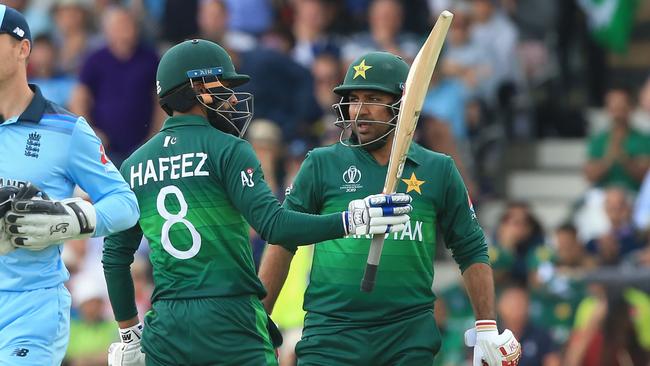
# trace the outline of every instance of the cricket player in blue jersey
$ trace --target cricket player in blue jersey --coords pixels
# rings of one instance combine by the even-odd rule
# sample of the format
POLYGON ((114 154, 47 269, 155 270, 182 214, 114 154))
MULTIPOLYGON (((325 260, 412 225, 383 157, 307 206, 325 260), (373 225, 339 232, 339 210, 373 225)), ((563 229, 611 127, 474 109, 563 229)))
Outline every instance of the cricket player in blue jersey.
POLYGON ((0 338, 0 366, 45 366, 60 365, 64 356, 69 336, 70 295, 63 285, 69 275, 61 259, 62 244, 65 240, 105 235, 127 229, 136 224, 139 214, 136 198, 115 167, 106 156, 100 142, 86 121, 44 98, 38 87, 27 83, 26 68, 31 46, 31 34, 24 18, 18 11, 0 4, 0 216, 0 338), (93 204, 71 196, 76 184, 91 196, 93 204))

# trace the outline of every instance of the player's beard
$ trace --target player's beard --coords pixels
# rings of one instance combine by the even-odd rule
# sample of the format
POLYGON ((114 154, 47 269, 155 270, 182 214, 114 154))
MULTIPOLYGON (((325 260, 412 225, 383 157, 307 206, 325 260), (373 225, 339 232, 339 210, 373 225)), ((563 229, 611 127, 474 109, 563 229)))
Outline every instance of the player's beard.
POLYGON ((392 132, 395 128, 395 126, 386 126, 386 128, 380 132, 379 132, 373 137, 368 140, 373 142, 366 143, 365 141, 361 141, 358 135, 353 127, 351 127, 351 133, 350 138, 351 142, 355 143, 360 145, 360 147, 369 152, 372 152, 380 149, 385 146, 388 140, 392 136, 392 132), (362 146, 361 144, 366 144, 362 146))

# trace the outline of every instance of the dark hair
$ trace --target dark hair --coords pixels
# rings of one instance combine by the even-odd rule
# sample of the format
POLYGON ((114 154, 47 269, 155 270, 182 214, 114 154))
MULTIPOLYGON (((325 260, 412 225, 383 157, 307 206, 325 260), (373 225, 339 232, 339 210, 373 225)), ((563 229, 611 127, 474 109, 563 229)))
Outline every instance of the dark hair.
POLYGON ((575 236, 576 234, 577 236, 577 229, 575 225, 567 222, 562 224, 555 229, 556 232, 568 232, 575 236))

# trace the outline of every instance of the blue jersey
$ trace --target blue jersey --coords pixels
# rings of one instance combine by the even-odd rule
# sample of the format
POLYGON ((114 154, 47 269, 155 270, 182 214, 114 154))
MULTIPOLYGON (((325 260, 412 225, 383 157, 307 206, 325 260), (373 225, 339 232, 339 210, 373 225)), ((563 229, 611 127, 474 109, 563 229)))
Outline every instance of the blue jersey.
MULTIPOLYGON (((97 222, 95 236, 101 236, 131 228, 137 221, 139 214, 136 198, 116 168, 106 155, 100 141, 84 118, 75 115, 43 97, 38 87, 30 84, 34 94, 33 100, 20 116, 13 116, 0 125, 0 186, 7 185, 21 186, 30 181, 47 193, 51 199, 62 199, 71 197, 75 184, 89 194, 96 210, 97 222)), ((0 291, 22 291, 54 287, 66 281, 70 277, 61 259, 62 245, 53 245, 42 251, 33 251, 18 249, 0 258, 0 291)))

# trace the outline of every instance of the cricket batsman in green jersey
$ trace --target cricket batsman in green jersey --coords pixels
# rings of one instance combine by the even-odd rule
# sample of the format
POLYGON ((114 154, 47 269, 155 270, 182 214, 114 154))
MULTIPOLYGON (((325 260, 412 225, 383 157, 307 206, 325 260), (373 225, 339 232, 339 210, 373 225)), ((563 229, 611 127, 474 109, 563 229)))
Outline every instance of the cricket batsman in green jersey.
MULTIPOLYGON (((510 331, 498 332, 495 319, 495 293, 484 234, 478 222, 459 172, 449 156, 432 152, 413 142, 410 148, 397 191, 405 192, 413 197, 411 219, 403 232, 387 234, 375 289, 371 294, 359 291, 370 243, 370 235, 352 235, 319 243, 315 246, 310 281, 303 300, 306 316, 302 338, 295 348, 299 366, 328 365, 418 366, 431 365, 442 341, 433 316, 434 295, 432 288, 434 273, 433 263, 438 230, 459 266, 473 306, 476 323, 466 334, 466 343, 474 348, 474 365, 498 366, 517 365, 521 350, 519 344, 510 331)), ((313 214, 327 214, 337 212, 346 207, 348 201, 381 191, 385 178, 403 87, 410 67, 400 58, 387 52, 371 52, 359 58, 349 67, 343 84, 333 90, 342 100, 334 106, 339 116, 336 123, 342 130, 340 143, 316 149, 309 153, 288 192, 284 205, 290 209, 313 214)), ((263 301, 269 313, 284 282, 293 253, 286 248, 270 246, 264 256, 259 275, 269 294, 263 301)))
POLYGON ((249 224, 265 239, 291 247, 304 243, 322 242, 352 234, 394 233, 406 228, 411 198, 407 194, 373 195, 364 199, 354 199, 342 210, 323 215, 314 215, 291 211, 281 206, 264 181, 260 164, 249 143, 241 139, 251 117, 252 97, 251 93, 236 93, 231 89, 248 81, 248 76, 236 73, 230 57, 223 48, 212 42, 196 39, 183 42, 173 47, 163 55, 157 70, 157 90, 161 105, 169 115, 161 131, 130 156, 121 166, 121 173, 134 191, 141 209, 139 223, 129 230, 106 237, 103 258, 104 270, 113 309, 120 328, 121 342, 112 344, 109 350, 109 365, 121 366, 144 365, 277 365, 269 332, 268 318, 260 299, 265 296, 265 290, 256 275, 248 236, 249 224), (152 297, 152 310, 146 314, 143 328, 138 319, 129 267, 143 234, 149 241, 155 288, 152 297))

